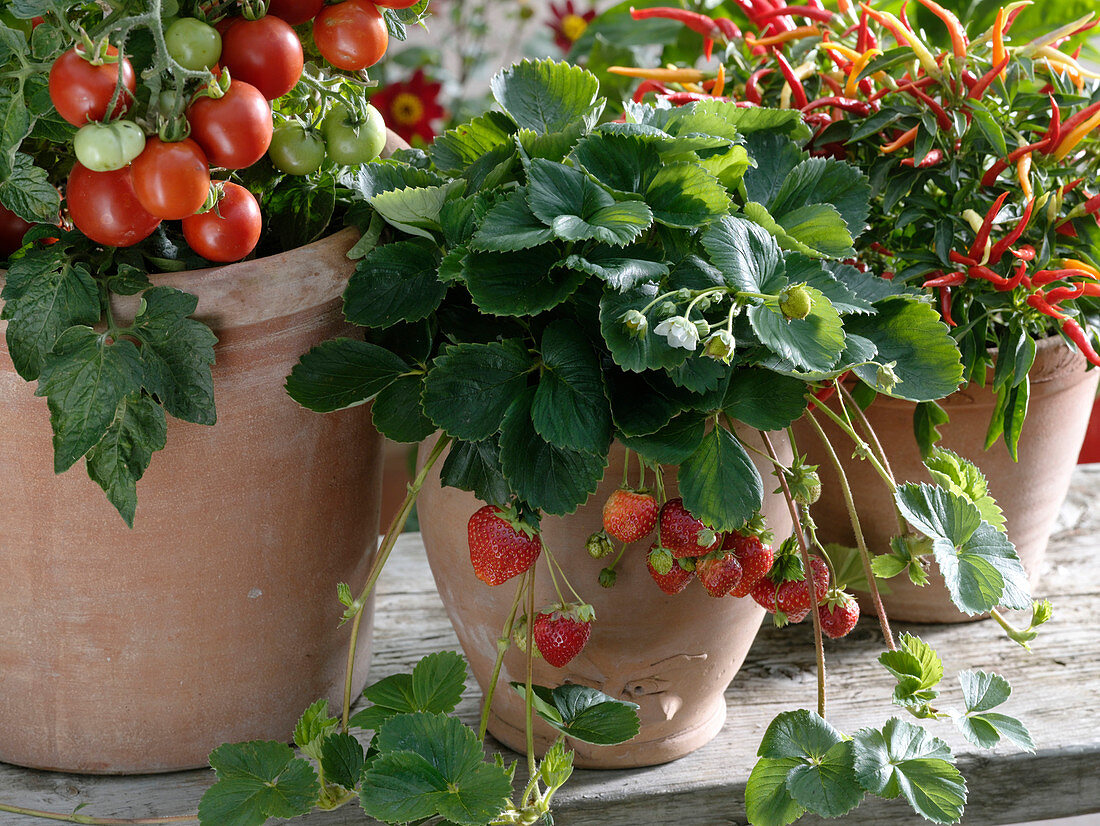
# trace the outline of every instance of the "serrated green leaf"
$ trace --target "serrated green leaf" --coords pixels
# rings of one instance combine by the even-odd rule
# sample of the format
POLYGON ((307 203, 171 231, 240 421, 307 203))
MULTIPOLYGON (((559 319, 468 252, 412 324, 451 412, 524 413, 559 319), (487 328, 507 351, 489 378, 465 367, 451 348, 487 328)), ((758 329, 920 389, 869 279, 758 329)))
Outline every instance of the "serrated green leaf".
POLYGON ((924 463, 934 481, 954 493, 963 496, 977 506, 983 520, 1000 530, 1005 533, 1005 516, 989 492, 986 477, 975 464, 953 452, 943 448, 936 448, 924 459, 924 463))
POLYGON ((630 437, 624 433, 619 434, 620 441, 630 449, 638 453, 648 460, 660 464, 679 465, 700 449, 705 432, 705 417, 692 412, 686 412, 672 418, 669 422, 652 433, 630 437))
POLYGON ((452 651, 443 651, 430 654, 421 659, 414 668, 412 674, 412 695, 415 706, 413 710, 440 713, 450 713, 457 707, 464 691, 467 672, 465 662, 460 655, 452 651))
POLYGON ((528 389, 516 397, 501 426, 500 451, 501 468, 512 490, 527 503, 550 514, 562 515, 574 512, 595 491, 603 477, 608 461, 606 451, 600 455, 559 447, 548 442, 539 435, 532 420, 532 407, 535 395, 535 389, 528 389))
POLYGON ((725 188, 717 179, 694 162, 680 161, 672 163, 664 163, 652 177, 644 193, 645 201, 652 210, 653 219, 665 225, 679 228, 694 229, 708 224, 729 212, 730 200, 725 188))
POLYGON ((286 388, 290 396, 301 405, 316 412, 332 412, 368 402, 410 368, 400 357, 383 348, 366 342, 345 338, 338 338, 318 345, 302 356, 287 379, 286 388))
POLYGON ((1003 736, 1028 752, 1035 752, 1035 743, 1028 729, 1020 720, 1011 716, 993 712, 982 714, 957 717, 956 722, 969 741, 984 748, 991 748, 997 744, 1003 736))
POLYGON ((672 347, 664 335, 657 336, 653 331, 663 318, 660 303, 652 304, 658 290, 655 285, 643 284, 621 291, 606 288, 600 303, 600 318, 602 335, 610 350, 614 362, 626 370, 635 372, 676 366, 687 359, 688 350, 672 347), (639 334, 627 328, 624 322, 627 313, 631 311, 644 312, 647 322, 646 329, 639 334))
POLYGON ((957 822, 962 816, 967 791, 965 781, 954 766, 950 750, 944 742, 927 734, 924 729, 893 717, 882 730, 864 729, 856 733, 853 742, 854 766, 858 780, 868 791, 889 799, 902 795, 919 815, 935 823, 947 824, 957 822))
POLYGON ((519 188, 509 193, 507 197, 493 207, 484 218, 477 231, 470 240, 469 248, 478 251, 512 251, 526 249, 551 241, 555 238, 554 231, 535 217, 528 205, 526 188, 519 188))
POLYGON ((490 86, 494 98, 501 107, 521 128, 544 134, 563 131, 580 121, 592 125, 602 109, 602 103, 598 101, 599 82, 595 76, 581 68, 564 62, 526 60, 498 73, 491 81, 490 86))
POLYGON ((773 759, 795 758, 803 762, 821 759, 832 748, 843 740, 841 733, 815 713, 804 709, 799 709, 794 711, 781 713, 773 719, 763 737, 757 752, 758 756, 773 759))
POLYGON ((479 500, 490 504, 503 505, 511 493, 500 467, 499 445, 494 440, 476 441, 458 441, 453 444, 441 469, 441 481, 445 486, 473 492, 479 500))
POLYGON ((344 295, 344 314, 348 321, 360 326, 385 328, 401 321, 410 322, 425 318, 437 309, 446 294, 447 286, 437 277, 441 259, 437 250, 416 242, 404 241, 377 247, 360 261, 346 288, 344 295))
MULTIPOLYGON (((536 711, 541 718, 554 729, 575 740, 596 745, 614 745, 628 741, 637 735, 640 727, 636 704, 613 698, 595 689, 575 684, 565 684, 553 689, 542 686, 533 686, 536 711)), ((526 685, 514 682, 511 687, 522 696, 526 696, 526 685)))
POLYGON ((855 293, 823 265, 827 263, 796 252, 785 255, 785 267, 788 280, 792 283, 804 283, 820 291, 841 314, 873 314, 875 311, 872 303, 855 293))
POLYGON ((405 822, 440 816, 463 826, 473 826, 486 823, 501 812, 511 791, 509 776, 501 767, 483 761, 482 747, 475 734, 456 719, 445 715, 419 713, 396 716, 383 726, 375 741, 380 754, 373 759, 364 773, 360 797, 362 808, 370 816, 389 823, 405 822))
POLYGON ((701 236, 701 243, 706 250, 711 263, 720 270, 727 285, 745 292, 762 293, 775 293, 785 285, 783 261, 776 241, 768 232, 757 224, 737 216, 725 216, 706 229, 701 236))
POLYGON ((858 236, 865 230, 869 210, 868 203, 871 193, 871 187, 867 179, 856 167, 836 160, 821 158, 810 158, 798 164, 786 177, 772 201, 765 203, 772 215, 789 230, 788 222, 789 216, 808 205, 831 205, 841 217, 851 239, 858 236))
POLYGON ((755 368, 743 368, 734 373, 727 388, 722 408, 731 417, 755 429, 767 431, 782 430, 801 417, 806 408, 805 384, 799 380, 781 376, 766 370, 755 368))
POLYGON ((914 430, 922 456, 928 456, 934 449, 936 444, 942 437, 939 427, 949 421, 949 414, 936 402, 921 402, 916 405, 914 411, 914 430))
POLYGON ((190 317, 197 308, 197 297, 168 287, 153 287, 142 294, 141 310, 136 317, 130 332, 142 342, 141 354, 144 367, 143 384, 147 391, 157 397, 168 413, 180 419, 198 424, 211 425, 217 421, 211 367, 215 361, 214 346, 218 339, 206 325, 190 317))
POLYGON ((326 736, 322 742, 320 763, 326 782, 333 783, 350 790, 355 788, 365 762, 365 754, 362 746, 355 737, 343 732, 338 732, 326 736))
POLYGON ((472 252, 465 258, 464 273, 467 286, 477 306, 484 312, 492 315, 521 316, 534 315, 557 306, 569 298, 586 279, 585 273, 559 266, 556 262, 562 257, 556 247, 543 247, 507 253, 472 252))
POLYGON ((965 707, 968 713, 980 713, 989 711, 1007 701, 1011 694, 1011 687, 1006 679, 996 674, 980 671, 967 671, 959 672, 959 678, 962 688, 965 707))
MULTIPOLYGON (((607 370, 604 374, 612 409, 612 418, 620 436, 632 437, 653 434, 669 423, 681 410, 681 404, 654 388, 642 375, 614 370, 607 370)), ((687 454, 693 453, 693 447, 687 454)))
MULTIPOLYGON (((31 156, 17 152, 12 159, 11 172, 0 181, 0 204, 30 222, 57 223, 60 212, 60 196, 56 188, 50 182, 46 171, 34 165, 31 156)), ((17 121, 26 115, 26 109, 22 100, 16 98, 8 120, 0 124, 0 130, 4 130, 13 125, 12 118, 17 121), (15 114, 14 109, 22 110, 22 115, 15 114)), ((3 104, 0 101, 0 118, 4 117, 3 104)), ((6 140, 0 139, 0 145, 7 145, 6 140)))
POLYGON ((87 454, 87 468, 89 475, 105 492, 108 498, 129 526, 133 527, 137 503, 136 485, 149 465, 154 452, 164 448, 167 436, 167 426, 164 411, 153 399, 140 393, 134 393, 122 400, 118 406, 114 419, 102 438, 87 454))
POLYGON ((98 333, 89 327, 77 326, 68 329, 58 338, 51 357, 43 367, 35 395, 47 397, 54 432, 55 472, 64 472, 99 442, 110 427, 122 400, 140 390, 142 365, 137 347, 128 340, 111 341, 107 335, 98 333))
POLYGON ((841 258, 853 251, 853 240, 838 210, 831 204, 814 203, 795 208, 781 215, 774 215, 776 222, 783 228, 783 238, 794 239, 798 245, 795 249, 802 252, 811 251, 816 257, 841 258))
POLYGON ((422 412, 421 401, 424 385, 424 375, 406 375, 397 377, 391 384, 379 391, 371 410, 374 424, 383 435, 395 442, 409 444, 419 443, 437 431, 435 424, 422 412))
POLYGON ((678 485, 686 508, 699 519, 714 529, 720 531, 734 530, 740 527, 761 508, 763 497, 763 484, 759 473, 736 437, 722 426, 715 426, 711 432, 704 436, 697 450, 681 464, 678 474, 678 485))
POLYGON ((838 817, 850 811, 858 805, 864 796, 864 791, 856 780, 854 772, 851 741, 843 741, 834 745, 824 755, 810 763, 804 763, 791 770, 787 778, 787 787, 795 801, 808 810, 825 817, 838 817))
POLYGON ((811 310, 805 318, 788 320, 783 314, 777 299, 770 298, 748 310, 748 316, 754 330, 762 343, 780 357, 799 367, 812 371, 827 373, 838 364, 846 345, 844 326, 839 314, 829 301, 818 290, 807 286, 805 290, 811 298, 811 310))
POLYGON ((793 769, 803 764, 798 758, 778 759, 760 758, 753 769, 746 784, 746 815, 752 826, 788 826, 799 818, 806 811, 793 798, 787 788, 787 777, 793 769))
POLYGON ((870 339, 878 349, 876 360, 879 364, 895 363, 894 372, 900 380, 891 391, 878 385, 876 365, 856 366, 853 371, 867 384, 889 395, 914 401, 933 401, 944 398, 955 391, 962 379, 962 362, 957 346, 937 311, 928 304, 901 297, 891 297, 876 302, 876 315, 872 317, 852 317, 847 320, 845 331, 870 339))
MULTIPOLYGON (((648 140, 640 136, 627 134, 610 134, 602 132, 582 139, 573 150, 573 157, 588 173, 607 187, 622 192, 643 193, 647 184, 660 167, 661 159, 656 147, 648 140)), ((658 134, 665 134, 655 129, 658 134)))
POLYGON ((320 793, 320 785, 313 767, 306 761, 295 757, 292 750, 283 743, 257 741, 219 746, 210 756, 210 763, 219 779, 203 796, 199 806, 199 819, 203 826, 262 826, 270 817, 291 818, 310 812, 320 793))
POLYGON ((439 220, 441 210, 444 203, 457 192, 461 190, 462 182, 453 182, 446 185, 391 190, 377 195, 370 199, 369 203, 390 225, 403 232, 430 240, 434 240, 433 231, 442 232, 439 220))
POLYGON ((605 389, 598 355, 582 329, 572 321, 561 319, 550 324, 543 332, 541 351, 542 367, 532 409, 532 418, 536 432, 549 443, 556 446, 596 454, 606 453, 612 437, 611 412, 605 389))
POLYGON ((511 341, 483 344, 465 344, 449 347, 436 359, 425 379, 423 406, 425 414, 438 426, 455 438, 470 441, 485 440, 498 431, 509 408, 525 389, 528 374, 532 368, 532 359, 520 342, 511 341))
POLYGON ((323 698, 316 701, 305 710, 297 722, 293 734, 293 742, 306 754, 319 762, 321 758, 321 744, 325 737, 337 730, 340 721, 336 718, 329 715, 329 699, 323 698))
POLYGON ((460 174, 493 151, 502 149, 510 154, 514 145, 513 138, 516 128, 507 115, 497 112, 490 112, 445 132, 434 140, 428 151, 434 165, 442 172, 454 175, 460 174))
POLYGON ((620 251, 598 247, 582 256, 575 254, 569 256, 560 262, 561 266, 583 272, 601 279, 607 283, 609 287, 622 291, 642 283, 658 281, 669 274, 669 266, 663 262, 630 257, 631 250, 627 249, 620 251))
POLYGON ((939 487, 925 484, 907 484, 896 489, 895 500, 903 515, 914 527, 933 540, 933 551, 953 601, 959 609, 971 615, 990 611, 999 605, 1024 610, 1031 606, 1028 579, 1013 545, 1006 536, 982 520, 978 508, 965 498, 939 487))

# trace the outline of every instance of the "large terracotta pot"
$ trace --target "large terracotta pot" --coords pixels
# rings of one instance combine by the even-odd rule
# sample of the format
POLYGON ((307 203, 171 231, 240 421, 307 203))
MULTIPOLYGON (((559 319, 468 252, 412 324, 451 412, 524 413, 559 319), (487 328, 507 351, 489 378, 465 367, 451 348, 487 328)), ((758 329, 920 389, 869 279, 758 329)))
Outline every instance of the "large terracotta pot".
MULTIPOLYGON (((987 477, 990 491, 1005 512, 1009 539, 1013 541, 1036 593, 1049 535, 1066 494, 1085 432, 1100 373, 1097 369, 1086 372, 1087 361, 1058 338, 1052 337, 1040 342, 1032 371, 1029 410, 1019 444, 1018 462, 1013 462, 1002 440, 984 451, 985 436, 995 403, 995 393, 972 383, 940 403, 950 416, 950 423, 940 429, 944 437, 940 444, 975 462, 987 477)), ((865 536, 872 552, 887 552, 888 541, 898 530, 890 494, 868 463, 851 458, 850 440, 829 422, 819 417, 837 450, 852 485, 865 536)), ((932 481, 923 464, 913 432, 913 404, 880 395, 865 413, 883 444, 898 482, 932 481)), ((929 586, 914 587, 905 575, 890 579, 882 601, 890 618, 911 622, 959 622, 972 619, 955 608, 934 565, 929 586)), ((799 450, 808 453, 810 462, 820 464, 824 493, 813 511, 822 540, 855 544, 836 476, 815 432, 803 421, 795 427, 799 450)))
MULTIPOLYGON (((381 443, 365 406, 324 417, 302 409, 286 395, 283 382, 303 351, 346 330, 339 297, 354 266, 344 255, 357 238, 353 229, 292 252, 220 268, 153 278, 199 295, 197 317, 211 325, 219 339, 213 373, 219 422, 210 428, 169 420, 168 447, 156 456, 141 483, 135 528, 130 531, 81 466, 55 477, 47 403, 13 369, 5 344, 0 346, 0 547, 0 761, 39 768, 92 773, 144 773, 199 767, 217 744, 248 739, 287 740, 299 713, 317 697, 341 698, 349 629, 338 630, 337 582, 363 583, 378 534, 381 443)), ((369 618, 360 639, 356 686, 365 683, 371 634, 369 618)), ((133 303, 119 302, 118 314, 133 313, 133 303)))
MULTIPOLYGON (((596 610, 591 639, 581 654, 564 669, 556 669, 536 658, 534 683, 553 687, 568 682, 587 685, 640 706, 641 731, 635 739, 619 746, 599 747, 571 741, 578 766, 589 768, 624 768, 653 765, 676 759, 706 744, 721 729, 727 712, 724 692, 741 665, 759 629, 765 611, 749 598, 712 599, 695 580, 679 596, 664 595, 652 581, 644 561, 652 539, 630 545, 618 567, 618 583, 610 590, 597 585, 598 572, 609 560, 592 560, 583 547, 588 536, 602 527, 602 504, 621 481, 624 452, 618 444, 612 449, 611 463, 597 492, 573 516, 543 518, 541 535, 580 593, 596 610)), ((491 676, 499 636, 515 595, 516 580, 491 588, 476 578, 470 565, 466 524, 480 504, 471 493, 440 487, 438 469, 430 474, 417 503, 424 543, 439 593, 483 693, 491 676)), ((498 740, 517 751, 525 751, 524 702, 508 685, 525 678, 525 657, 513 646, 506 655, 493 702, 488 731, 498 740)), ((764 511, 771 527, 780 539, 790 533, 791 521, 782 499, 767 495, 764 511)), ((544 563, 540 560, 536 582, 536 607, 557 601, 544 563)), ((536 752, 543 753, 557 735, 536 720, 536 752)), ((675 468, 664 474, 669 497, 676 496, 675 468)), ((778 450, 790 457, 786 439, 778 434, 773 439, 778 450)), ((756 432, 746 430, 740 435, 760 447, 756 432)), ((766 488, 771 490, 769 468, 760 465, 766 488)), ((421 462, 431 447, 430 442, 421 448, 421 462)))

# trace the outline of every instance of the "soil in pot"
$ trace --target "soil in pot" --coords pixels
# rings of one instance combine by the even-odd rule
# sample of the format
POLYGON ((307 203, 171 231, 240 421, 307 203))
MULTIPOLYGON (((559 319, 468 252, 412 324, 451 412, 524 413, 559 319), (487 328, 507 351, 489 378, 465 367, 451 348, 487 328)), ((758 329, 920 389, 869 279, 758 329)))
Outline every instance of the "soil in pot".
MULTIPOLYGON (((638 704, 642 730, 633 741, 606 748, 571 741, 578 766, 589 768, 623 768, 653 765, 676 759, 706 744, 722 727, 726 714, 725 691, 745 658, 765 613, 751 598, 711 598, 695 580, 680 595, 666 596, 650 578, 644 559, 654 538, 630 545, 619 564, 616 586, 604 590, 596 578, 609 559, 594 560, 585 551, 585 540, 602 526, 602 504, 620 484, 625 450, 615 444, 604 480, 585 506, 569 517, 543 517, 541 535, 582 597, 594 606, 596 617, 589 642, 581 654, 562 670, 535 659, 534 683, 553 687, 568 682, 592 686, 614 697, 638 704)), ((517 588, 518 579, 490 588, 475 577, 470 563, 466 528, 469 517, 482 505, 472 494, 440 486, 437 470, 430 475, 418 499, 421 530, 436 584, 483 694, 490 678, 499 638, 517 588)), ((505 657, 490 716, 489 731, 499 741, 518 751, 525 751, 524 702, 508 685, 525 677, 525 657, 513 646, 505 657)), ((771 528, 781 540, 792 530, 789 514, 781 497, 766 496, 764 511, 771 528)), ((535 606, 540 607, 557 601, 544 561, 539 560, 535 606)), ((536 721, 536 752, 543 753, 557 735, 536 721)), ((787 441, 778 434, 772 438, 783 462, 791 459, 787 441)), ((664 475, 669 498, 677 496, 674 468, 664 475)), ((740 436, 760 448, 759 438, 754 431, 739 430, 740 436)), ((768 490, 769 467, 760 466, 768 490)), ((422 462, 432 442, 421 448, 422 462)))
MULTIPOLYGON (((994 393, 973 383, 940 403, 950 416, 950 424, 941 427, 941 445, 975 462, 987 477, 990 491, 1005 513, 1008 532, 1029 575, 1033 592, 1037 597, 1048 538, 1069 486, 1100 377, 1100 370, 1086 371, 1087 361, 1058 338, 1052 337, 1040 342, 1032 371, 1029 409, 1019 444, 1018 462, 1014 462, 1002 440, 983 451, 987 428, 996 402, 994 393)), ((851 458, 850 440, 829 421, 819 417, 850 479, 868 544, 873 553, 887 552, 889 540, 898 530, 890 494, 868 463, 851 458)), ((900 482, 931 482, 913 433, 914 404, 880 395, 865 413, 888 455, 895 478, 900 482)), ((882 597, 890 619, 912 622, 958 622, 975 619, 960 612, 952 602, 934 564, 929 585, 919 589, 903 574, 888 581, 890 592, 882 597)), ((809 461, 820 465, 824 494, 812 510, 822 540, 850 545, 855 541, 835 474, 813 428, 802 421, 794 426, 799 450, 808 453, 809 461)), ((835 399, 829 403, 839 409, 835 399)))
MULTIPOLYGON (((325 417, 300 408, 284 391, 285 378, 303 351, 344 331, 340 295, 354 265, 344 255, 357 237, 349 229, 318 243, 281 255, 210 270, 156 277, 158 281, 199 295, 198 317, 211 325, 219 338, 214 378, 219 423, 206 427, 170 420, 168 442, 140 483, 136 526, 131 532, 81 466, 55 477, 47 402, 14 372, 5 346, 0 342, 0 412, 9 426, 0 431, 0 546, 0 680, 0 760, 38 768, 93 773, 146 773, 203 766, 211 749, 224 742, 257 739, 287 740, 302 709, 321 696, 341 697, 349 630, 336 631, 342 610, 336 598, 336 582, 363 583, 377 539, 382 445, 365 406, 325 417)), ((365 683, 371 635, 364 628, 356 684, 365 683)))

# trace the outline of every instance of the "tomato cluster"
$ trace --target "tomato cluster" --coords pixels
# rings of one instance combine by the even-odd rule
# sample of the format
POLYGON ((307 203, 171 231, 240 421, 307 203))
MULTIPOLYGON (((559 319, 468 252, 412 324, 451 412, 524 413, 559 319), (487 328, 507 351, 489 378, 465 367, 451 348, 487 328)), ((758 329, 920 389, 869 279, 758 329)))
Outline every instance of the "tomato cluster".
POLYGON ((326 6, 323 0, 271 0, 264 16, 229 16, 211 24, 196 17, 179 17, 164 27, 164 48, 190 84, 186 95, 167 84, 158 101, 153 94, 146 116, 132 119, 138 106, 138 78, 130 60, 104 41, 94 45, 89 39, 62 54, 52 65, 49 76, 49 95, 60 116, 78 128, 73 146, 77 161, 67 181, 66 200, 74 226, 95 242, 118 248, 144 241, 165 220, 181 220, 184 237, 195 251, 211 261, 236 261, 248 255, 259 241, 261 226, 260 206, 249 189, 224 179, 259 162, 267 153, 276 169, 289 175, 308 175, 320 169, 326 160, 349 166, 374 160, 384 148, 387 130, 379 112, 368 105, 346 106, 337 99, 326 101, 310 127, 290 118, 276 129, 272 103, 296 88, 304 72, 304 50, 294 26, 310 25, 318 51, 336 69, 355 72, 374 65, 387 50, 389 34, 382 8, 410 9, 418 0, 345 0, 326 6), (205 87, 193 79, 198 72, 210 77, 205 87))

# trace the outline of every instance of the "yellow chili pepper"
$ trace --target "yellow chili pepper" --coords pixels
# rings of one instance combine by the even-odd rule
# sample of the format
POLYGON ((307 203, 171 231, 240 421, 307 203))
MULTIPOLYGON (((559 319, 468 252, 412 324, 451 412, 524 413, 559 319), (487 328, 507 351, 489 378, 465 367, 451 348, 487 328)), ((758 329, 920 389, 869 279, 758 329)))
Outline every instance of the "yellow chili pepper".
POLYGON ((857 57, 854 62, 846 83, 844 87, 844 94, 849 97, 856 97, 858 90, 858 79, 859 75, 872 59, 878 55, 882 54, 881 50, 872 48, 857 57))
POLYGON ((693 69, 646 68, 613 66, 608 68, 609 72, 623 76, 652 80, 669 83, 698 83, 705 78, 704 72, 693 69))
POLYGON ((935 58, 926 44, 896 16, 890 13, 876 10, 864 2, 860 6, 873 19, 889 30, 900 45, 906 45, 911 48, 927 74, 932 77, 938 79, 942 78, 942 71, 937 63, 935 58))
POLYGON ((1052 154, 1055 160, 1060 161, 1066 157, 1088 134, 1100 124, 1100 111, 1092 116, 1076 127, 1068 134, 1062 137, 1052 154))
POLYGON ((1033 189, 1030 179, 1030 175, 1032 163, 1032 152, 1026 152, 1016 162, 1018 179, 1025 198, 1029 201, 1033 196, 1033 189))
POLYGON ((836 52, 840 54, 844 57, 853 62, 859 59, 862 55, 857 51, 841 44, 830 42, 823 42, 819 47, 831 52, 836 52))
POLYGON ((766 47, 788 42, 793 40, 816 36, 820 36, 821 32, 817 26, 802 26, 771 36, 758 39, 751 33, 745 33, 745 43, 750 47, 762 46, 766 47))

